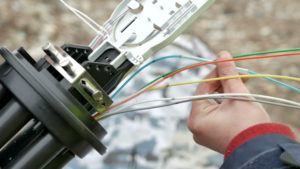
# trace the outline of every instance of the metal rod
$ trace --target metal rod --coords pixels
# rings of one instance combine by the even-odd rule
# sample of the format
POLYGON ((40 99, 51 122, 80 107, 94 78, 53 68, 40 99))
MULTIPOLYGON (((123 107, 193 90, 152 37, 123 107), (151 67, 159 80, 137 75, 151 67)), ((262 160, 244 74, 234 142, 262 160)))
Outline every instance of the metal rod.
POLYGON ((10 163, 8 165, 5 169, 18 169, 22 168, 39 169, 44 167, 58 155, 64 148, 64 146, 60 143, 49 133, 48 133, 35 143, 31 145, 22 151, 17 157, 17 158, 10 163))
POLYGON ((70 161, 74 158, 74 154, 73 153, 66 149, 67 150, 65 150, 61 153, 47 165, 44 169, 58 169, 62 168, 70 161))
POLYGON ((27 112, 27 110, 14 99, 11 99, 6 106, 4 106, 0 112, 0 131, 1 135, 0 140, 0 147, 1 147, 12 137, 31 119, 31 114, 27 112))

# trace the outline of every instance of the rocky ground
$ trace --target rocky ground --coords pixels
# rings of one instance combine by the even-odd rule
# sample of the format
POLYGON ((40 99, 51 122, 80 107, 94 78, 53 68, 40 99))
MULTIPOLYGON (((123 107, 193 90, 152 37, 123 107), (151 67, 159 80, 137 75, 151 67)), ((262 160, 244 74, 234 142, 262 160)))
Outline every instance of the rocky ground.
MULTIPOLYGON (((252 52, 281 49, 298 48, 300 44, 300 0, 274 0, 270 1, 262 0, 219 0, 195 23, 185 33, 197 36, 202 40, 216 53, 222 50, 227 50, 233 53, 234 55, 252 52)), ((0 46, 6 46, 11 49, 13 49, 21 45, 30 51, 31 54, 37 57, 41 55, 40 47, 48 40, 56 44, 70 43, 87 44, 91 41, 95 34, 62 5, 58 0, 54 1, 40 0, 29 0, 25 1, 17 0, 0 0, 0 46)), ((263 73, 286 75, 299 77, 300 63, 299 56, 282 58, 240 62, 238 66, 245 67, 263 73)), ((120 0, 91 0, 85 1, 73 0, 72 4, 94 18, 99 23, 103 23, 109 16, 120 0)), ((296 101, 300 101, 300 94, 270 83, 262 79, 253 79, 249 81, 248 85, 252 92, 291 99, 296 101)), ((296 129, 300 129, 300 116, 299 111, 290 109, 285 109, 273 106, 265 106, 275 121, 282 122, 292 125, 296 129)), ((288 81, 287 82, 300 88, 299 84, 288 81)))

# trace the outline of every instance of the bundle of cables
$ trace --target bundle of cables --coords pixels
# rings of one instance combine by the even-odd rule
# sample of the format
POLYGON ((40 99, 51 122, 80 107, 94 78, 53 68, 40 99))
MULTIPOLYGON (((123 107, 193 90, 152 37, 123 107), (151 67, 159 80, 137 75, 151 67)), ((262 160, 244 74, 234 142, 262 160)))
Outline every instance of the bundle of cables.
POLYGON ((130 112, 140 111, 174 105, 183 103, 190 102, 197 100, 214 99, 227 99, 247 101, 256 102, 275 105, 289 108, 300 109, 300 103, 284 99, 269 96, 250 94, 240 93, 228 94, 230 93, 194 96, 171 98, 164 98, 144 101, 132 104, 126 105, 119 109, 115 111, 111 112, 110 111, 125 104, 135 98, 146 92, 150 91, 164 88, 198 83, 202 83, 221 80, 241 78, 249 78, 262 77, 270 81, 278 84, 300 93, 300 89, 274 79, 284 79, 296 81, 300 82, 300 78, 286 76, 263 74, 259 74, 250 70, 242 68, 237 68, 237 70, 241 72, 246 72, 250 74, 248 75, 229 76, 203 80, 197 81, 173 84, 165 86, 161 86, 157 87, 156 86, 167 79, 176 75, 184 71, 202 66, 219 63, 236 61, 249 60, 272 58, 290 56, 295 56, 300 55, 300 49, 298 48, 296 49, 280 50, 255 53, 241 55, 235 56, 231 59, 221 60, 209 60, 198 57, 188 56, 182 56, 178 55, 162 57, 154 60, 146 64, 140 68, 127 79, 116 91, 112 96, 114 99, 126 85, 137 75, 142 71, 151 65, 157 62, 168 59, 175 58, 181 58, 185 59, 194 60, 201 63, 195 64, 175 70, 171 72, 165 74, 155 79, 140 89, 139 91, 120 102, 115 104, 110 107, 102 114, 96 113, 92 116, 98 120, 103 120, 114 115, 130 112), (168 101, 170 102, 161 105, 145 107, 137 109, 125 110, 128 108, 133 106, 147 103, 158 102, 162 102, 164 101, 168 101), (257 99, 249 99, 248 100, 249 96, 257 99))
MULTIPOLYGON (((168 106, 197 100, 210 99, 228 99, 248 101, 264 103, 286 107, 300 109, 300 103, 295 102, 283 99, 268 96, 238 93, 232 94, 218 94, 197 96, 193 96, 173 98, 166 98, 143 101, 125 106, 113 112, 110 111, 128 102, 146 92, 164 88, 198 83, 202 83, 221 80, 240 78, 250 78, 261 77, 297 92, 300 92, 300 90, 292 86, 274 79, 285 79, 297 81, 300 81, 300 78, 285 76, 263 74, 259 74, 250 70, 241 68, 236 68, 241 72, 249 73, 250 75, 231 76, 208 79, 197 81, 180 83, 164 86, 154 87, 167 79, 187 70, 202 66, 219 63, 226 62, 248 60, 270 58, 300 55, 300 49, 289 49, 287 50, 283 50, 271 51, 247 54, 235 56, 231 59, 214 61, 205 59, 199 57, 175 55, 173 56, 167 56, 156 59, 146 64, 130 76, 112 96, 114 99, 126 85, 137 75, 146 68, 155 63, 164 60, 174 58, 180 58, 198 61, 199 63, 178 69, 163 75, 155 79, 143 87, 136 93, 124 100, 111 106, 102 114, 97 113, 93 114, 93 117, 98 120, 103 120, 114 115, 130 112, 145 110, 168 106), (164 101, 173 101, 173 102, 160 105, 141 108, 138 109, 124 110, 128 108, 136 105, 154 102, 161 102, 164 101), (244 97, 250 96, 258 99, 248 99, 244 97)), ((99 25, 93 20, 85 14, 79 10, 66 3, 65 0, 60 0, 67 8, 88 25, 91 29, 95 31, 98 35, 91 44, 91 48, 95 49, 105 37, 108 33, 107 29, 99 25)), ((112 21, 114 22, 121 18, 126 12, 126 11, 112 21)))

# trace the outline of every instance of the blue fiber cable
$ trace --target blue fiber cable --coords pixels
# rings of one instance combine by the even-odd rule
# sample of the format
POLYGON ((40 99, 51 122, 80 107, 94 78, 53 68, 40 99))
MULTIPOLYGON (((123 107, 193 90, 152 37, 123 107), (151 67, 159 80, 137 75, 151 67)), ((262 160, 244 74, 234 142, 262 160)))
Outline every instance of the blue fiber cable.
MULTIPOLYGON (((201 61, 202 62, 206 62, 211 61, 211 60, 198 57, 188 56, 174 55, 170 55, 172 56, 167 56, 156 59, 146 64, 140 68, 127 79, 121 86, 111 97, 111 98, 115 98, 126 85, 136 76, 142 71, 149 66, 157 62, 168 59, 173 58, 183 58, 191 60, 201 61)), ((279 81, 272 78, 266 77, 263 78, 266 79, 270 81, 278 84, 300 93, 300 89, 294 87, 285 83, 279 81)), ((258 75, 258 73, 251 71, 247 69, 241 68, 237 68, 238 71, 242 72, 246 72, 250 74, 258 75)))
MULTIPOLYGON (((300 89, 296 88, 292 86, 277 80, 273 79, 274 78, 264 77, 264 79, 266 79, 270 81, 278 84, 285 87, 300 93, 300 89)), ((256 75, 260 75, 257 73, 249 70, 245 71, 250 74, 256 75)))
MULTIPOLYGON (((264 77, 264 79, 265 79, 278 84, 285 87, 300 93, 300 89, 296 88, 292 86, 282 82, 269 77, 264 77)), ((246 69, 237 67, 237 70, 240 72, 244 72, 255 75, 259 75, 260 74, 253 71, 246 69)), ((205 59, 203 58, 195 57, 199 59, 196 59, 203 62, 208 62, 212 60, 205 59)))
POLYGON ((171 56, 167 56, 156 59, 148 63, 140 68, 127 79, 126 82, 124 82, 121 86, 111 97, 112 99, 116 97, 125 86, 137 75, 146 68, 151 65, 157 62, 168 59, 173 58, 180 58, 180 55, 173 55, 171 56))

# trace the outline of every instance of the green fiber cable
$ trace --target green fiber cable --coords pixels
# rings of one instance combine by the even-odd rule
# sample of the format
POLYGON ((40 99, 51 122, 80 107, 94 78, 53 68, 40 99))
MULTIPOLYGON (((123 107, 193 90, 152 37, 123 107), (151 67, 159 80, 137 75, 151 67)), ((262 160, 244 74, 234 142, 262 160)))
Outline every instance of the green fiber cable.
POLYGON ((143 86, 140 90, 139 88, 139 91, 149 86, 154 83, 160 79, 173 73, 177 71, 185 68, 191 66, 195 64, 193 64, 182 68, 177 69, 165 74, 158 77, 152 81, 143 86))
POLYGON ((300 48, 296 48, 292 49, 280 50, 269 51, 261 52, 246 54, 239 55, 232 57, 235 58, 248 57, 248 56, 263 55, 267 54, 280 53, 291 52, 300 51, 300 48))
MULTIPOLYGON (((234 58, 239 58, 252 56, 261 55, 277 53, 281 53, 290 52, 300 51, 300 48, 296 48, 292 49, 280 50, 269 51, 261 52, 246 54, 238 55, 232 57, 234 58)), ((159 80, 159 79, 169 75, 170 74, 171 74, 177 71, 193 65, 196 65, 194 64, 181 68, 175 70, 160 76, 147 84, 142 87, 139 91, 149 86, 159 80)))

